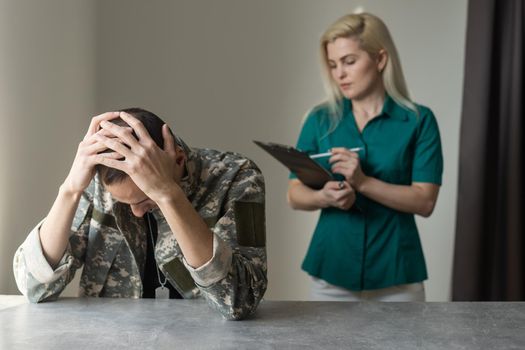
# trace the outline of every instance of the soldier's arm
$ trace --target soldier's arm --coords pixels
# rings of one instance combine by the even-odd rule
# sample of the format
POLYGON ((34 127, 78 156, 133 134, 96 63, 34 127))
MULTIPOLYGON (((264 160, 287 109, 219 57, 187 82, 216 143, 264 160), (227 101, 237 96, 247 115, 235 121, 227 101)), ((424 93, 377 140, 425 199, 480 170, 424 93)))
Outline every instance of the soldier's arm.
POLYGON ((14 258, 14 271, 17 284, 22 293, 32 301, 37 302, 59 295, 67 283, 74 277, 74 266, 78 267, 79 261, 75 262, 73 256, 79 257, 85 249, 85 234, 87 229, 84 220, 91 203, 84 197, 87 187, 93 185, 93 177, 95 173, 95 166, 100 158, 116 158, 121 156, 113 152, 99 154, 107 148, 99 139, 104 135, 109 135, 105 130, 99 130, 99 126, 102 121, 113 119, 119 116, 121 112, 107 112, 92 118, 85 137, 78 145, 77 152, 69 173, 61 187, 54 203, 44 221, 35 228, 17 251, 14 258), (74 247, 69 246, 75 241, 74 247), (71 256, 71 249, 75 250, 71 256))
MULTIPOLYGON (((69 225, 66 233, 58 232, 58 235, 62 234, 66 237, 61 238, 66 242, 58 242, 65 246, 57 262, 53 263, 48 259, 48 255, 45 253, 41 236, 43 227, 50 220, 49 216, 34 228, 16 252, 13 261, 13 268, 16 282, 19 289, 31 302, 38 302, 56 299, 67 285, 73 278, 76 270, 82 266, 86 249, 92 205, 89 194, 85 193, 78 200, 71 217, 65 212, 66 219, 61 217, 60 221, 66 221, 69 225)), ((64 203, 55 204, 50 213, 60 209, 69 210, 63 207, 64 203)), ((55 203, 60 202, 59 197, 55 203)), ((48 229, 54 226, 48 225, 48 229)))
POLYGON ((264 180, 258 168, 252 162, 247 162, 230 186, 224 215, 219 219, 212 229, 214 234, 213 251, 213 257, 205 264, 196 269, 184 261, 194 280, 211 307, 217 310, 227 319, 236 320, 244 318, 254 313, 267 288, 267 266, 265 242, 264 180))
POLYGON ((40 227, 39 234, 42 251, 47 261, 52 268, 56 266, 64 255, 68 242, 73 219, 79 203, 83 191, 77 192, 70 191, 67 186, 61 185, 55 201, 48 214, 40 227))

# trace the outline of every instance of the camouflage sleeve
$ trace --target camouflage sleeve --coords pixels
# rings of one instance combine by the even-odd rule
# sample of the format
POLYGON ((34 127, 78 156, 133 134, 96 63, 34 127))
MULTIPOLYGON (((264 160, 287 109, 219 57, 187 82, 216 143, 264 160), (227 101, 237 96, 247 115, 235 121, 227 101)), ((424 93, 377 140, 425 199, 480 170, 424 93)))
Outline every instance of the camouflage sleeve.
POLYGON ((73 220, 69 242, 67 249, 58 265, 54 270, 49 264, 43 254, 39 235, 40 227, 45 219, 34 228, 23 243, 16 251, 13 262, 13 269, 17 285, 21 293, 27 297, 30 302, 39 303, 37 302, 56 300, 65 287, 73 278, 76 270, 82 266, 87 245, 87 235, 89 230, 90 214, 92 210, 92 205, 85 193, 81 199, 73 220))
POLYGON ((230 186, 227 197, 224 214, 217 222, 212 229, 214 233, 214 250, 212 259, 203 266, 195 270, 186 264, 197 285, 211 307, 219 311, 226 319, 235 320, 241 319, 254 313, 267 288, 267 266, 265 242, 265 214, 264 203, 265 193, 263 176, 253 162, 247 162, 239 172, 230 186))

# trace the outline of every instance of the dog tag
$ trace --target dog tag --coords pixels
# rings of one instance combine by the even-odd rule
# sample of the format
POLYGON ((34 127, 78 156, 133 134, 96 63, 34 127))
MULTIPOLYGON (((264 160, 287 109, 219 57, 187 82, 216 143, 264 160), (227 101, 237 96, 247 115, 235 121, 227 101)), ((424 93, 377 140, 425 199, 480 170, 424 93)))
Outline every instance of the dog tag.
POLYGON ((169 289, 163 286, 161 286, 155 289, 155 298, 158 299, 169 299, 169 289))

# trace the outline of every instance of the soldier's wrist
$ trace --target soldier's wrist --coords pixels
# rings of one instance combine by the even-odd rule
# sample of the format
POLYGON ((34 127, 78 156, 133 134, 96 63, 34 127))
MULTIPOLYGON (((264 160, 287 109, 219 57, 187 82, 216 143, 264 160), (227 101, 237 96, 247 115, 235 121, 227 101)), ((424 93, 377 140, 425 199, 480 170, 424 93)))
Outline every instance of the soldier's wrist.
POLYGON ((76 200, 80 198, 83 192, 83 190, 73 188, 66 180, 59 188, 59 194, 60 196, 69 198, 73 200, 76 200))
POLYGON ((183 190, 175 183, 160 192, 149 197, 156 203, 160 206, 167 205, 176 201, 185 196, 183 190))

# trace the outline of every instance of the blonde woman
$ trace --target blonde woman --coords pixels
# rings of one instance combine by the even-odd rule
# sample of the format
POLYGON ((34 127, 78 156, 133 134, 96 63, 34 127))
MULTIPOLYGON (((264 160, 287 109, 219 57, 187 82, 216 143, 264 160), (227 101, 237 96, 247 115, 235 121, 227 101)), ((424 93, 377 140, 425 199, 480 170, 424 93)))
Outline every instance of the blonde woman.
POLYGON ((330 181, 320 191, 307 187, 291 173, 288 192, 288 201, 292 208, 302 210, 321 210, 319 220, 302 267, 313 279, 311 295, 313 300, 328 300, 425 301, 424 282, 427 277, 425 262, 414 215, 431 216, 437 199, 442 176, 443 164, 440 136, 436 120, 431 110, 410 100, 397 53, 386 25, 376 16, 367 13, 346 15, 331 25, 321 38, 322 64, 327 85, 328 101, 315 107, 306 117, 297 144, 298 148, 311 154, 331 152, 325 163, 341 181, 330 181))

